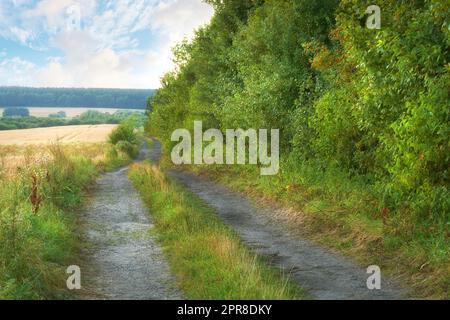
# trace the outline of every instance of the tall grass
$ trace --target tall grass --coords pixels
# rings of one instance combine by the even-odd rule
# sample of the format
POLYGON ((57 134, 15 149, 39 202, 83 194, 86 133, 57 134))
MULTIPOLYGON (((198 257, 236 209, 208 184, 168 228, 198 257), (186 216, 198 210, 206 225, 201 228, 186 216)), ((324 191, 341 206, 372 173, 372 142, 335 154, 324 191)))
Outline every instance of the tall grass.
POLYGON ((82 143, 70 145, 32 146, 0 146, 0 299, 48 299, 65 297, 68 293, 65 289, 66 270, 76 256, 77 248, 76 219, 75 209, 80 207, 86 189, 99 172, 112 170, 130 163, 137 151, 137 139, 133 127, 126 137, 131 139, 131 147, 118 140, 116 144, 108 143, 82 143))
POLYGON ((286 278, 277 271, 269 268, 243 246, 238 238, 217 216, 211 208, 205 206, 202 201, 190 193, 168 180, 160 169, 147 163, 132 165, 130 172, 130 176, 136 187, 140 192, 144 200, 150 208, 156 224, 156 231, 168 257, 172 270, 176 274, 181 287, 187 298, 194 299, 298 299, 306 297, 301 290, 288 283, 286 278))
POLYGON ((93 161, 83 156, 75 155, 68 155, 59 145, 49 147, 49 157, 36 162, 25 163, 18 168, 15 175, 1 180, 0 199, 0 299, 31 299, 54 298, 62 297, 65 293, 64 288, 66 275, 65 270, 69 266, 76 247, 76 238, 73 232, 75 228, 75 217, 72 211, 80 205, 84 189, 96 175, 97 169, 93 161))

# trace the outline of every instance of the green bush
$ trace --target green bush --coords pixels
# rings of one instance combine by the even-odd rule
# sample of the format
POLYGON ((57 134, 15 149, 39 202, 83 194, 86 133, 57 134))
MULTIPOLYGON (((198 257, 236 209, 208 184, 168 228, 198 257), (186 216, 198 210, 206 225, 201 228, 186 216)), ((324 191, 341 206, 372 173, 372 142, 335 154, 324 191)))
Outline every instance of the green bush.
POLYGON ((94 110, 89 110, 76 117, 72 118, 65 118, 58 113, 45 118, 35 117, 15 118, 17 117, 4 117, 0 118, 0 130, 8 130, 47 127, 64 126, 76 125, 111 124, 117 124, 131 117, 135 118, 137 128, 143 126, 147 116, 140 112, 126 111, 117 111, 112 114, 99 112, 94 110))
POLYGON ((138 140, 135 132, 136 118, 130 116, 112 131, 109 137, 109 141, 117 150, 122 152, 129 156, 130 158, 134 158, 138 156, 139 152, 138 144, 138 140))
POLYGON ((116 145, 121 141, 125 141, 131 144, 137 144, 137 141, 136 136, 134 132, 134 127, 131 123, 124 122, 112 131, 109 137, 109 141, 111 144, 116 145))
POLYGON ((14 108, 10 107, 11 108, 5 108, 3 112, 3 117, 29 117, 30 113, 28 109, 29 108, 25 108, 15 107, 14 108))
POLYGON ((130 158, 135 158, 138 156, 139 152, 139 150, 136 144, 133 144, 127 141, 119 141, 116 145, 117 149, 122 152, 126 153, 130 158))

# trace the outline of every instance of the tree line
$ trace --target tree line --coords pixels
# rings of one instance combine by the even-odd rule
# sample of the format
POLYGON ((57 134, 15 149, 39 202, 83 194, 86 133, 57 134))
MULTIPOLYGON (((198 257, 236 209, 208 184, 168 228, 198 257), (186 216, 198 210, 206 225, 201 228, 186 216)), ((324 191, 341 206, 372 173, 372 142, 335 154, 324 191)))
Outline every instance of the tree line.
POLYGON ((113 113, 105 113, 93 110, 89 110, 73 118, 65 118, 61 113, 56 113, 47 117, 31 117, 27 116, 23 117, 0 117, 0 131, 5 130, 27 129, 32 128, 41 128, 61 126, 80 125, 114 124, 118 124, 127 119, 132 118, 137 127, 143 127, 148 117, 144 113, 130 110, 120 110, 113 113))
POLYGON ((150 89, 100 89, 78 88, 39 88, 17 87, 0 87, 0 106, 9 107, 78 107, 101 108, 145 109, 148 97, 153 95, 154 90, 150 89))
POLYGON ((377 2, 381 9, 382 25, 380 30, 366 28, 368 1, 310 0, 207 0, 216 10, 210 24, 198 30, 192 42, 185 41, 174 48, 176 69, 163 77, 162 87, 150 101, 153 109, 148 126, 152 133, 162 138, 169 148, 171 134, 175 128, 193 128, 194 120, 202 120, 205 128, 280 129, 283 170, 293 170, 297 167, 310 167, 318 173, 338 170, 351 179, 358 176, 373 190, 384 213, 396 217, 396 232, 422 232, 428 236, 434 234, 432 241, 444 243, 450 217, 449 171, 450 165, 450 90, 450 85, 448 1, 441 0, 402 1, 384 0, 377 2))

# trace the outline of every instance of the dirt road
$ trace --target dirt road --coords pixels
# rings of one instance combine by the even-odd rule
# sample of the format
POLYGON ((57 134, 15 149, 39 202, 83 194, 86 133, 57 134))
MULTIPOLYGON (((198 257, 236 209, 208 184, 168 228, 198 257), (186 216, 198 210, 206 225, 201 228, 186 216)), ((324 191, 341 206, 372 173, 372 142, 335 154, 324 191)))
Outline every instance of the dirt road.
MULTIPOLYGON (((181 294, 177 289, 176 282, 163 255, 162 251, 151 232, 153 227, 148 211, 127 176, 127 168, 103 175, 98 182, 89 204, 85 209, 81 219, 84 231, 83 238, 86 245, 84 252, 84 262, 81 267, 83 292, 81 299, 160 300, 181 298, 181 294)), ((146 146, 141 151, 140 160, 153 156, 146 146)))

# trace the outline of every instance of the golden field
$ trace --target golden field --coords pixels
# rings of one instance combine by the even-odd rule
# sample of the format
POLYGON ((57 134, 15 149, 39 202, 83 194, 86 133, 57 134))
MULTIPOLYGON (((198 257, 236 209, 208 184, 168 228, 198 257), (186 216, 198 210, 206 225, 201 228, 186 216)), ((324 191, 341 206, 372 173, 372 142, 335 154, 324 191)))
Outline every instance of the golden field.
POLYGON ((96 163, 100 162, 104 160, 108 136, 109 134, 116 125, 82 125, 80 126, 73 126, 31 129, 4 131, 0 131, 0 177, 11 177, 22 167, 28 167, 29 165, 42 164, 51 160, 51 148, 57 145, 68 155, 84 156, 92 160, 96 163))
POLYGON ((27 129, 4 131, 0 131, 0 146, 15 145, 23 146, 26 145, 40 145, 57 143, 62 144, 87 143, 98 143, 105 142, 109 134, 116 125, 82 125, 78 126, 70 126, 46 128, 27 129))
POLYGON ((81 143, 67 144, 32 145, 18 145, 2 146, 0 143, 0 180, 3 178, 13 177, 17 171, 22 168, 37 165, 44 165, 53 160, 52 151, 56 146, 69 156, 82 156, 92 160, 95 163, 105 162, 105 151, 107 148, 107 142, 97 143, 81 143))

